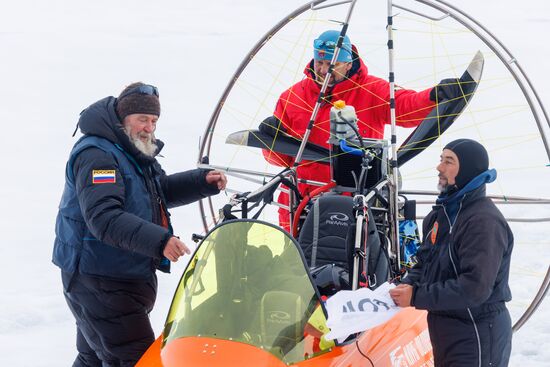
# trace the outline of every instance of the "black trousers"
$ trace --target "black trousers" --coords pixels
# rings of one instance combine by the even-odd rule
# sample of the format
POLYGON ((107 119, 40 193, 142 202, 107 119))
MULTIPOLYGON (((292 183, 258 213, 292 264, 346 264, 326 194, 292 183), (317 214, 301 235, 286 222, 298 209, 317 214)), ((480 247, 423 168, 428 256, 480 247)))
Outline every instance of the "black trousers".
POLYGON ((510 315, 507 309, 503 309, 479 316, 474 316, 475 326, 471 319, 453 318, 432 313, 428 313, 428 325, 433 348, 435 367, 475 367, 479 366, 504 367, 508 366, 511 349, 512 332, 510 315))
POLYGON ((76 320, 77 330, 77 336, 76 343, 78 352, 73 367, 127 367, 134 366, 154 340, 154 333, 150 324, 149 315, 155 302, 157 289, 157 280, 154 273, 149 280, 139 281, 126 281, 109 279, 62 272, 62 278, 65 298, 76 320))

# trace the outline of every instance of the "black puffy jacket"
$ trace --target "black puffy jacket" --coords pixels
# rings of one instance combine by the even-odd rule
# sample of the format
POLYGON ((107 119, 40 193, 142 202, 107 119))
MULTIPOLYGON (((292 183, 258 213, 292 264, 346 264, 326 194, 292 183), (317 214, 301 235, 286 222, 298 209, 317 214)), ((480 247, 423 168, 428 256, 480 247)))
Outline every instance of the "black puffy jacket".
MULTIPOLYGON (((53 262, 66 272, 129 279, 148 279, 157 267, 168 272, 170 263, 161 256, 164 246, 172 234, 170 225, 166 228, 162 226, 162 210, 169 219, 168 208, 186 204, 219 192, 217 188, 205 182, 206 170, 196 170, 166 175, 155 158, 144 155, 133 145, 122 129, 122 125, 115 112, 115 98, 109 97, 95 103, 82 112, 79 122, 84 137, 77 142, 67 165, 65 187, 56 224, 56 237, 54 245, 53 262), (111 170, 116 172, 115 182, 107 184, 94 184, 92 178, 95 170, 111 170)), ((158 152, 164 144, 157 140, 158 152)))

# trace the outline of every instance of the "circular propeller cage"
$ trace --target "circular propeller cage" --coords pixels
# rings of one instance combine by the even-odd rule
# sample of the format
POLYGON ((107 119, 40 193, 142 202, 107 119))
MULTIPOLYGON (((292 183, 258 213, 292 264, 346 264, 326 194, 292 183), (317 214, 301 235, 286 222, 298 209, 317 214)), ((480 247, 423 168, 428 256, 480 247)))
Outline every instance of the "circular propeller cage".
MULTIPOLYGON (((333 1, 317 0, 301 6, 279 22, 262 37, 245 57, 224 90, 207 126, 201 143, 198 166, 223 170, 230 176, 228 192, 232 194, 254 191, 280 172, 282 168, 266 163, 260 149, 239 145, 226 144, 227 137, 236 131, 256 129, 265 118, 272 115, 278 98, 284 90, 304 78, 304 70, 312 58, 313 40, 326 29, 341 30, 353 6, 347 33, 372 75, 388 79, 388 15, 393 21, 395 83, 397 87, 418 90, 430 88, 444 78, 459 78, 478 50, 484 57, 483 73, 476 92, 468 106, 445 133, 434 135, 432 144, 400 168, 402 187, 400 193, 417 200, 419 224, 430 209, 436 194, 437 174, 435 169, 443 146, 454 139, 471 138, 479 141, 489 150, 490 166, 498 171, 498 180, 487 187, 488 193, 509 221, 515 236, 515 241, 510 282, 514 296, 510 307, 516 331, 536 309, 547 292, 549 283, 548 262, 548 244, 547 227, 550 220, 549 200, 545 197, 550 176, 550 151, 547 139, 550 128, 548 115, 535 88, 518 61, 497 37, 475 19, 448 2, 432 0, 374 1, 333 1), (534 293, 521 286, 527 282, 541 284, 534 293)), ((219 195, 202 201, 200 206, 205 232, 219 221, 219 208, 227 203, 227 196, 219 195)), ((267 206, 260 218, 277 224, 277 206, 267 206)), ((397 128, 398 146, 412 130, 397 128)), ((385 137, 391 136, 388 124, 385 137)), ((396 116, 397 120, 404 120, 407 116, 396 116)))

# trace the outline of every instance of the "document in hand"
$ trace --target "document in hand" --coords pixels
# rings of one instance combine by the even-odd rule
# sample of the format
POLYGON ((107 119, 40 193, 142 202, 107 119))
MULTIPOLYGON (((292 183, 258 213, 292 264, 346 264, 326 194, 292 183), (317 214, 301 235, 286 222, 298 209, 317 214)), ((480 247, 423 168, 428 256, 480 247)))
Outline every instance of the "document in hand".
POLYGON ((342 291, 338 292, 327 300, 326 305, 327 315, 328 313, 327 326, 332 330, 324 337, 328 340, 333 339, 344 340, 351 334, 364 331, 377 326, 387 321, 400 311, 399 307, 395 305, 389 294, 389 290, 396 286, 390 283, 386 283, 374 290, 363 288, 353 291, 342 291))

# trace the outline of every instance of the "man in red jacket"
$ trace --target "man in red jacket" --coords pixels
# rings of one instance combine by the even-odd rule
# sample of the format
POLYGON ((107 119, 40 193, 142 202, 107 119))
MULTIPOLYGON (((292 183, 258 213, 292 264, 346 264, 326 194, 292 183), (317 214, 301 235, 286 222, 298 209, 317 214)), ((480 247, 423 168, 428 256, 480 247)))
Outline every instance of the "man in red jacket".
MULTIPOLYGON (((309 142, 328 148, 328 143, 330 128, 330 109, 335 101, 341 100, 354 107, 358 118, 358 130, 363 137, 381 139, 384 134, 384 126, 391 123, 389 102, 390 96, 389 82, 369 74, 367 67, 358 55, 356 47, 351 44, 349 37, 345 36, 322 104, 317 115, 310 137, 309 142)), ((306 77, 282 93, 277 103, 274 115, 280 123, 275 128, 298 138, 303 138, 329 67, 340 32, 332 29, 321 34, 314 42, 314 58, 305 68, 304 73, 306 77)), ((416 127, 429 113, 435 105, 435 92, 430 88, 419 92, 404 89, 396 90, 395 94, 397 125, 404 127, 416 127)), ((297 169, 297 178, 323 182, 330 182, 330 169, 329 165, 303 161, 297 169)), ((264 156, 270 163, 281 166, 292 166, 294 162, 293 157, 287 156, 264 150, 264 156)), ((289 212, 284 209, 279 209, 280 225, 289 230, 289 212)), ((302 195, 306 194, 316 187, 300 183, 299 190, 302 195)), ((282 192, 277 201, 288 206, 288 195, 282 192)))

